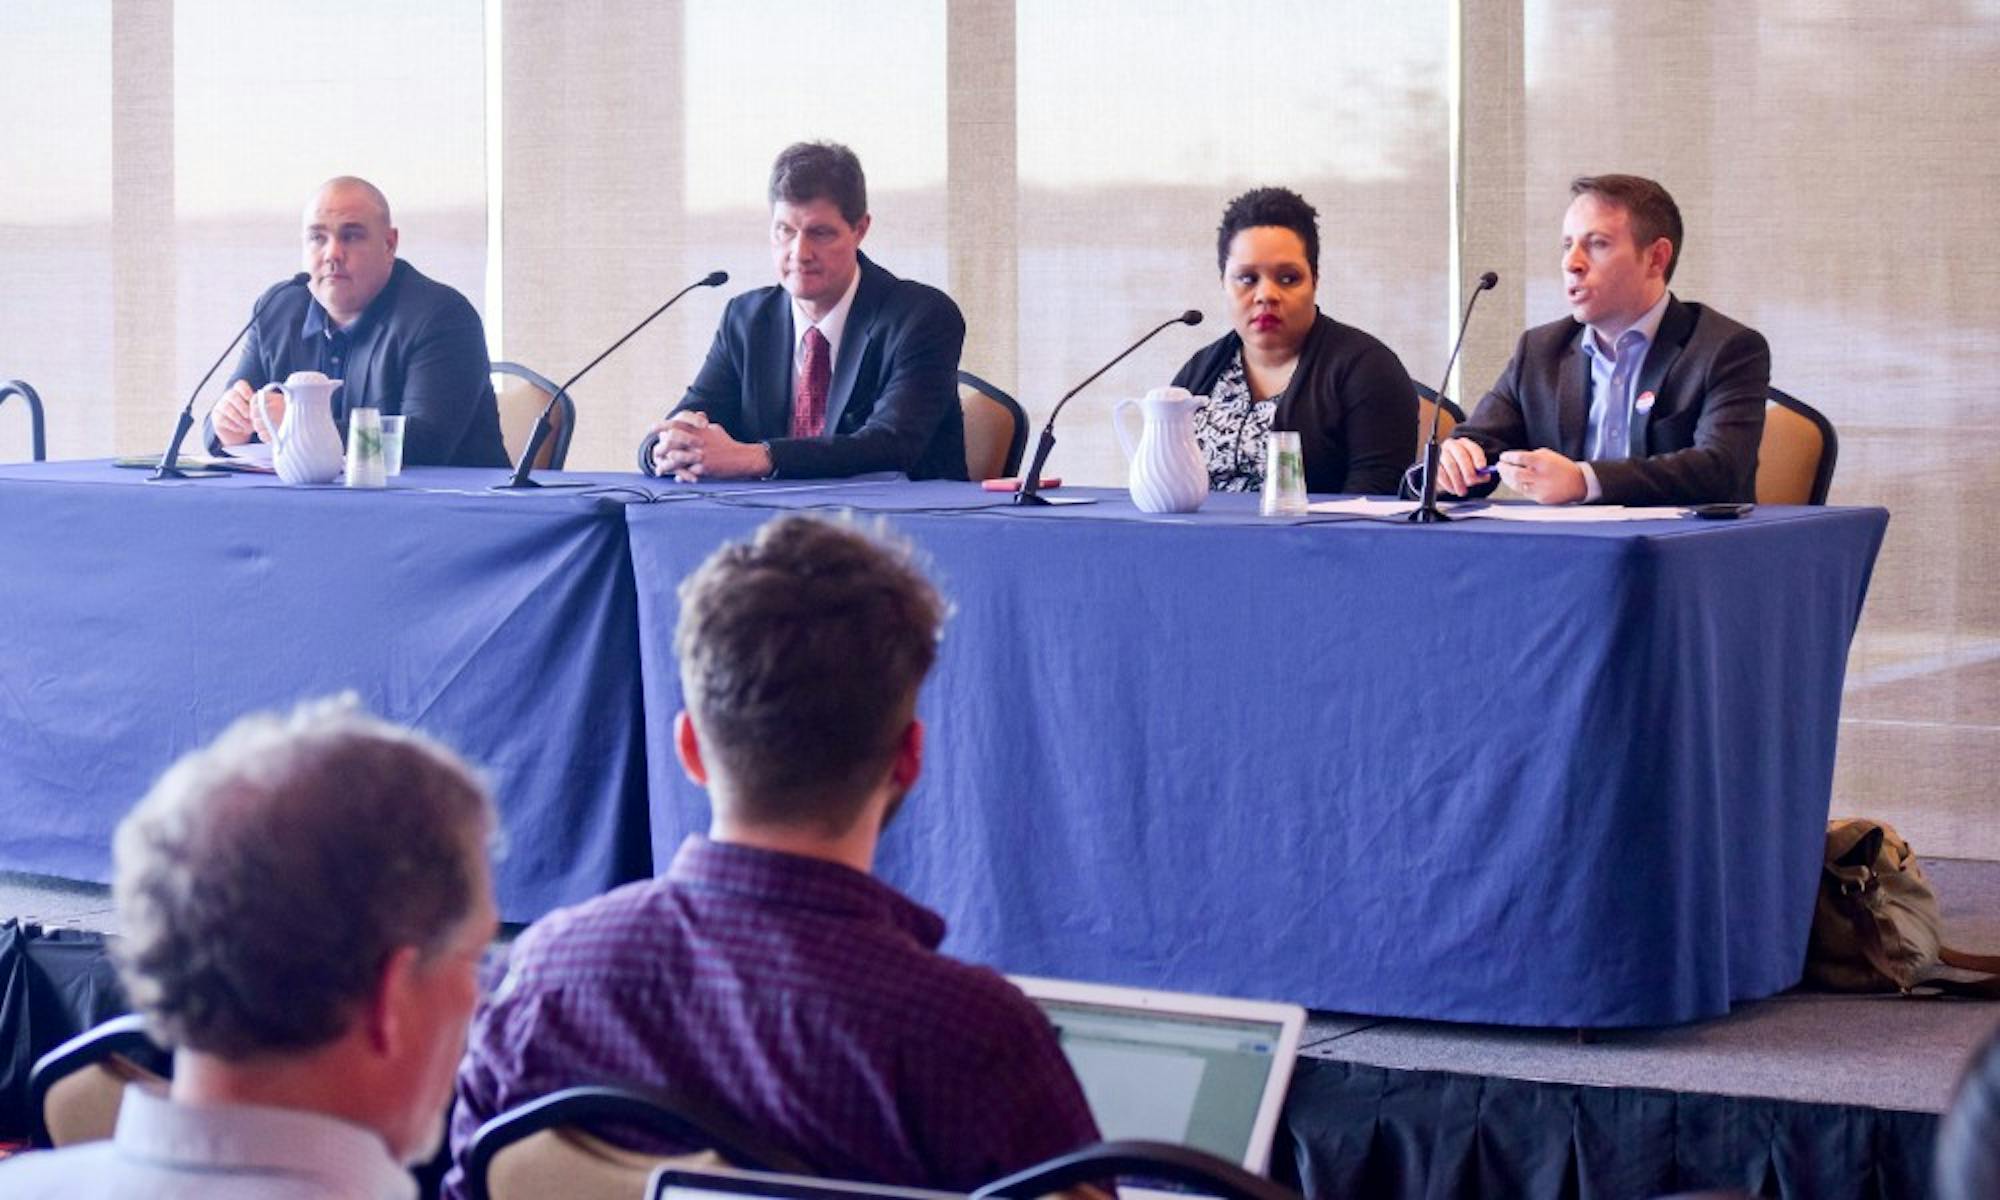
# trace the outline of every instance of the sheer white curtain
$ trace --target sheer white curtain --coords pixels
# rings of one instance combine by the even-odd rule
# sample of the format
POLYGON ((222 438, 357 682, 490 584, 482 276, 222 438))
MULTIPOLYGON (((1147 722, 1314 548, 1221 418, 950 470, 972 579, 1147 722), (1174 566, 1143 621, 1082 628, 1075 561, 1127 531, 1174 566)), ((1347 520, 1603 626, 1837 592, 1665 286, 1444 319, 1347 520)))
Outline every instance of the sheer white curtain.
POLYGON ((1834 810, 1894 820, 1922 853, 2000 858, 2000 805, 1991 783, 2000 748, 2000 557, 1987 525, 2000 488, 1991 445, 2000 431, 2000 238, 1992 198, 2000 192, 1999 14, 1989 6, 1886 7, 1862 3, 1712 3, 1676 0, 1614 12, 1582 0, 1535 0, 1526 8, 1528 312, 1534 321, 1561 313, 1556 239, 1570 175, 1622 169, 1660 178, 1676 196, 1688 225, 1687 252, 1673 288, 1760 328, 1773 345, 1773 383, 1823 410, 1837 427, 1841 445, 1831 502, 1887 506, 1892 519, 1848 672, 1834 810))
MULTIPOLYGON (((52 408, 48 443, 50 457, 75 457, 106 450, 113 434, 112 179, 112 28, 110 0, 22 0, 0 6, 0 44, 8 61, 0 74, 0 113, 8 114, 6 135, 0 137, 0 378, 24 378, 52 408)), ((30 428, 24 404, 13 399, 0 406, 0 462, 30 457, 30 428)))
MULTIPOLYGON (((1211 317, 1198 331, 1173 330, 1102 381, 1068 414, 1054 469, 1081 482, 1120 482, 1109 402, 1166 380, 1190 351, 1227 328, 1212 256, 1215 223, 1228 196, 1259 183, 1294 186, 1322 210, 1322 308, 1387 340, 1415 378, 1433 383, 1451 331, 1451 276, 1493 267, 1507 280, 1466 352, 1464 398, 1473 400, 1498 370, 1518 326, 1560 313, 1555 240, 1571 174, 1621 169, 1660 177, 1682 202, 1689 239, 1675 289, 1758 326, 1773 342, 1776 383, 1825 410, 1841 431, 1835 502, 1888 505, 1894 517, 1851 665, 1834 806, 1896 819, 1923 851, 2000 857, 1989 775, 2000 754, 2000 557, 1982 523, 2000 487, 1988 443, 2000 429, 2000 228, 1990 216, 2000 187, 2000 13, 1990 4, 1886 8, 1853 0, 1675 0, 1614 10, 1580 0, 1424 0, 1412 5, 1225 0, 883 0, 829 12, 800 0, 616 0, 588 6, 541 0, 353 1, 333 9, 292 0, 114 5, 105 0, 16 0, 0 7, 0 106, 11 118, 0 156, 0 374, 29 377, 51 401, 51 452, 70 457, 154 449, 182 392, 241 320, 259 287, 295 268, 297 209, 319 178, 346 171, 373 177, 394 201, 406 257, 482 304, 497 270, 502 352, 560 376, 689 280, 721 266, 737 291, 768 280, 763 175, 776 149, 799 136, 847 141, 867 164, 876 223, 866 248, 893 270, 952 290, 969 317, 968 365, 1014 391, 1038 422, 1060 393, 1157 320, 1192 305, 1211 317)), ((680 393, 706 350, 724 297, 702 293, 603 367, 582 391, 572 466, 623 470, 642 429, 680 393)), ((26 420, 0 408, 0 458, 26 455, 26 420)))

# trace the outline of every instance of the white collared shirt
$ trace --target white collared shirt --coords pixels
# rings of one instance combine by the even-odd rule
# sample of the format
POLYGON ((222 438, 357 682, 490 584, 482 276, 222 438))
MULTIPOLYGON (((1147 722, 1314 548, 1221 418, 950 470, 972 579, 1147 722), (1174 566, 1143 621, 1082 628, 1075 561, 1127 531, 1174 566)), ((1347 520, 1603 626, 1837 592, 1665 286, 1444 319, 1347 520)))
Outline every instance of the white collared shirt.
POLYGON ((193 1200, 415 1200, 419 1193, 415 1180, 392 1156, 378 1133, 329 1116, 294 1109, 239 1105, 193 1105, 173 1101, 138 1085, 127 1085, 113 1138, 55 1150, 20 1153, 0 1164, 0 1194, 14 1200, 86 1196, 103 1200, 193 1200))
POLYGON ((794 337, 793 364, 795 383, 802 374, 804 367, 804 340, 806 331, 816 325, 828 343, 829 379, 838 360, 845 324, 857 292, 862 272, 858 264, 854 275, 842 297, 832 309, 816 323, 811 320, 795 297, 791 301, 794 337))

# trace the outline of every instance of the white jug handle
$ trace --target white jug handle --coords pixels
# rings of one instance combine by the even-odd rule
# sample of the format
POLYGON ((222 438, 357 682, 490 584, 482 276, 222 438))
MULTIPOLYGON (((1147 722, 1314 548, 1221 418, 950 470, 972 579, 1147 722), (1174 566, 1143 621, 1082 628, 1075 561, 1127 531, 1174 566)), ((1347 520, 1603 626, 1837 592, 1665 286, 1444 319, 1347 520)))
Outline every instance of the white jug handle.
POLYGON ((1127 429, 1127 423, 1122 417, 1123 410, 1136 407, 1136 402, 1128 397, 1115 402, 1111 410, 1111 420, 1125 458, 1129 463, 1135 457, 1136 448, 1127 429))
POLYGON ((263 420, 265 427, 271 431, 274 456, 283 451, 284 444, 290 440, 281 436, 281 424, 271 420, 266 400, 266 393, 275 390, 285 396, 288 412, 290 406, 291 398, 289 393, 281 383, 270 383, 256 392, 252 398, 258 416, 263 420))

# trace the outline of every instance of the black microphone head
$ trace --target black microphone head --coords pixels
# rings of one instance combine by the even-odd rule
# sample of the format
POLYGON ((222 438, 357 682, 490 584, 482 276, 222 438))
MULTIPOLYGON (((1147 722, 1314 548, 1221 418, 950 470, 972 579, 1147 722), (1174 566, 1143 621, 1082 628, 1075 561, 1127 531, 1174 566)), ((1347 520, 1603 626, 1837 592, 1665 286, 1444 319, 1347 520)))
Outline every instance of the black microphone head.
POLYGON ((308 284, 310 280, 310 276, 308 272, 302 271, 297 273, 292 277, 287 286, 296 286, 308 284))
POLYGON ((1488 271, 1479 276, 1479 290, 1486 290, 1494 288, 1497 284, 1499 278, 1496 272, 1488 271))
POLYGON ((729 276, 726 271, 717 270, 710 273, 702 280, 702 285, 708 287, 718 287, 728 282, 729 276))
POLYGON ((1199 310, 1187 310, 1179 318, 1180 322, 1190 326, 1196 326, 1202 323, 1204 316, 1199 310))

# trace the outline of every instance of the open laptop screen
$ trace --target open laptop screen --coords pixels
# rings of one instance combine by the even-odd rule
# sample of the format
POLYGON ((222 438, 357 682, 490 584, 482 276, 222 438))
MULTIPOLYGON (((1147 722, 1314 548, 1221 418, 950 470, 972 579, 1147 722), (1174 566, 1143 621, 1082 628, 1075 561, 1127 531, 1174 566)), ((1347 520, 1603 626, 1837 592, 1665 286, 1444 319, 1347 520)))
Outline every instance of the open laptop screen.
POLYGON ((1260 1173, 1267 1168, 1270 1144, 1294 1060, 1303 1011, 1293 1007, 1017 979, 1057 1028, 1060 1041, 1105 1140, 1136 1138, 1187 1144, 1260 1173), (1085 989, 1119 996, 1123 1001, 1050 995, 1052 991, 1074 992, 1085 989), (1233 1014, 1187 1011, 1188 1007, 1240 1010, 1233 1014))

